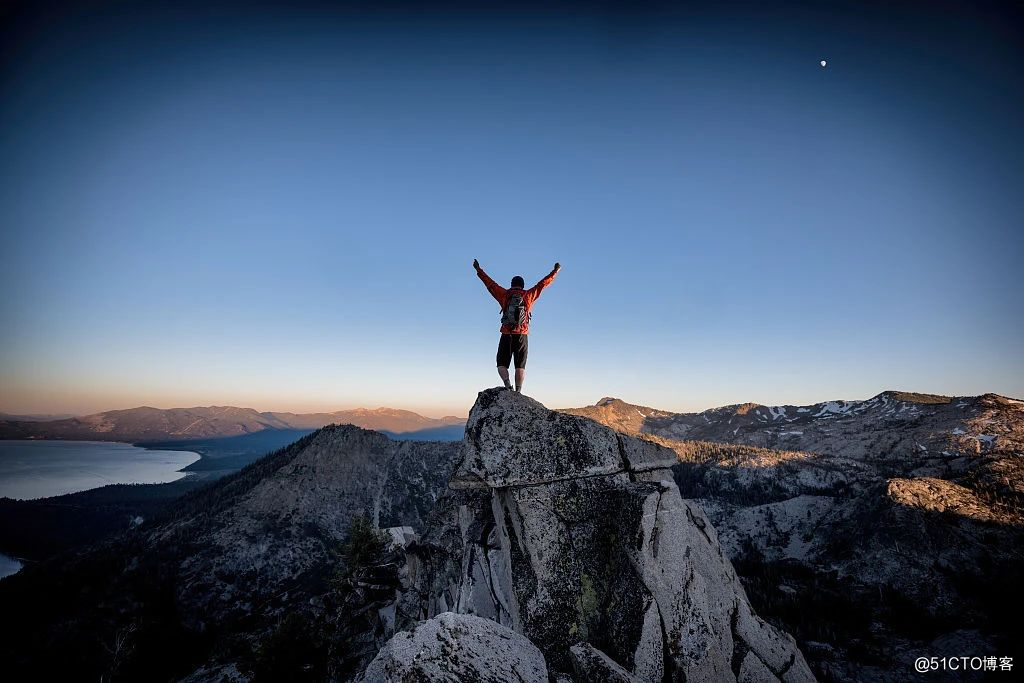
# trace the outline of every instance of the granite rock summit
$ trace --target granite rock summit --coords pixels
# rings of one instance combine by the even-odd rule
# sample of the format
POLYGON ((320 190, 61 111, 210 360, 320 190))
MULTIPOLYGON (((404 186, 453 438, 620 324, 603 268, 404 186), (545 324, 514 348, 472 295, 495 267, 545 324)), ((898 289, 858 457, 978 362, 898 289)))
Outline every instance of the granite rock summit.
POLYGON ((425 618, 450 610, 489 618, 528 638, 543 654, 552 677, 570 681, 598 667, 608 676, 629 676, 642 681, 811 681, 815 679, 792 638, 755 615, 732 566, 722 550, 715 531, 700 507, 682 498, 669 469, 677 460, 673 451, 655 443, 620 433, 586 418, 554 412, 528 397, 502 389, 481 391, 469 419, 459 461, 451 478, 452 496, 439 503, 423 539, 408 555, 414 585, 403 600, 404 615, 425 618))

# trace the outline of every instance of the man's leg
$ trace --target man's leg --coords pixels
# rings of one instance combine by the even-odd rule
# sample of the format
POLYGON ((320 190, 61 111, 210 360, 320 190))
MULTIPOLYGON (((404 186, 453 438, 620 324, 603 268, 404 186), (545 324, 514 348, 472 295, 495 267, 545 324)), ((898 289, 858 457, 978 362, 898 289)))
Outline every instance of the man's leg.
POLYGON ((500 335, 496 359, 498 373, 507 389, 512 389, 509 377, 508 367, 512 359, 512 352, 511 335, 500 335))
POLYGON ((517 335, 515 338, 515 377, 516 391, 521 393, 525 378, 525 369, 528 351, 528 335, 517 335))

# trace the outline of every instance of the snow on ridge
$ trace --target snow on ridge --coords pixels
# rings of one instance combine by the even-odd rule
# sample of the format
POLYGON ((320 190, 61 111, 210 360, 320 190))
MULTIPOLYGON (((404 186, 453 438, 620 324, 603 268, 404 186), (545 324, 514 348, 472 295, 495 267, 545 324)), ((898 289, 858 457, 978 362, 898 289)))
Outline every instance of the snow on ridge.
POLYGON ((786 417, 786 410, 784 406, 780 406, 776 407, 768 407, 769 412, 772 420, 775 420, 786 417))
POLYGON ((842 402, 830 401, 825 403, 818 413, 812 416, 815 417, 821 417, 832 414, 836 414, 840 415, 845 414, 856 404, 848 403, 844 401, 842 402))

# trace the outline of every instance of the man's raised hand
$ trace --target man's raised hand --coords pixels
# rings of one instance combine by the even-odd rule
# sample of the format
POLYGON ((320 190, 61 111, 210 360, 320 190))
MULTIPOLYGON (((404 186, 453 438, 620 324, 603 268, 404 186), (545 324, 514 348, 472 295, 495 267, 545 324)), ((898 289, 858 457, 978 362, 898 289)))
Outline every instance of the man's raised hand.
POLYGON ((480 268, 479 263, 477 259, 474 259, 473 263, 473 267, 476 269, 478 269, 480 268))
POLYGON ((554 271, 557 272, 559 271, 561 267, 560 265, 561 264, 556 262, 554 266, 554 271))

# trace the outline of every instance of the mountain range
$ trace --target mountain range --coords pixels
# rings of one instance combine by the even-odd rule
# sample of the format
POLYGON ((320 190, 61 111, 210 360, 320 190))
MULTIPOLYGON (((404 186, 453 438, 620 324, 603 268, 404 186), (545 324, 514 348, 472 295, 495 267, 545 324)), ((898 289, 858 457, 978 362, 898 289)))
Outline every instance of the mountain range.
POLYGON ((0 412, 0 421, 49 421, 76 417, 71 413, 64 414, 13 414, 0 412))
POLYGON ((761 615, 783 622, 800 643, 819 676, 831 680, 903 680, 891 671, 892 664, 932 650, 994 651, 1015 649, 1024 639, 1020 616, 1024 603, 1024 401, 991 394, 968 398, 888 391, 862 401, 829 401, 807 406, 734 405, 696 413, 672 413, 605 397, 593 406, 566 410, 674 449, 680 461, 673 470, 683 497, 700 505, 716 528, 724 552, 733 562, 761 615))
POLYGON ((896 391, 885 391, 869 399, 828 401, 805 406, 767 406, 751 403, 726 406, 695 413, 676 413, 632 404, 608 396, 590 407, 562 409, 566 413, 582 415, 627 433, 641 433, 679 441, 705 441, 736 444, 787 451, 803 451, 857 459, 880 459, 906 462, 918 468, 928 465, 936 466, 954 455, 975 454, 1020 449, 1024 438, 1024 401, 992 394, 978 396, 952 397, 896 391))
POLYGON ((554 411, 516 393, 492 388, 479 394, 460 443, 397 440, 350 425, 324 427, 240 470, 184 495, 102 543, 30 565, 0 583, 7 618, 0 623, 0 653, 13 676, 87 676, 113 680, 261 681, 266 680, 569 681, 909 681, 916 657, 988 656, 1021 658, 1024 584, 1024 402, 1000 396, 950 397, 889 391, 863 401, 832 401, 806 406, 737 405, 679 414, 605 397, 592 406, 554 411))
POLYGON ((452 416, 428 418, 411 411, 387 408, 368 409, 364 408, 318 413, 262 412, 253 409, 229 406, 162 409, 147 407, 108 411, 89 415, 47 421, 29 420, 0 420, 0 439, 60 439, 141 442, 239 436, 269 429, 294 430, 318 429, 329 424, 349 424, 395 434, 444 429, 466 423, 464 418, 452 416))

